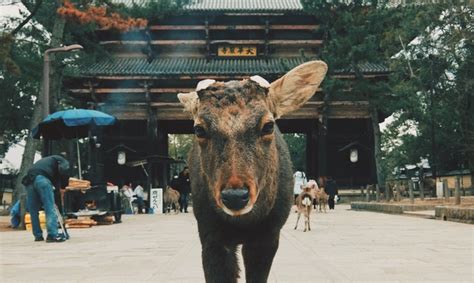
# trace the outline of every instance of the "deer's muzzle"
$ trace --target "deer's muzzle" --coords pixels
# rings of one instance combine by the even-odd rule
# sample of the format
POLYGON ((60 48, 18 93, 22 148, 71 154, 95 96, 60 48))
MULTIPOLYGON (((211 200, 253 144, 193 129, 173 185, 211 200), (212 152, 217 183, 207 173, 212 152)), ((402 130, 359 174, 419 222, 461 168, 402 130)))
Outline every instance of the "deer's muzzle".
POLYGON ((240 187, 242 188, 227 188, 221 191, 221 198, 224 205, 229 209, 236 211, 238 211, 246 207, 249 201, 249 189, 245 187, 240 187))

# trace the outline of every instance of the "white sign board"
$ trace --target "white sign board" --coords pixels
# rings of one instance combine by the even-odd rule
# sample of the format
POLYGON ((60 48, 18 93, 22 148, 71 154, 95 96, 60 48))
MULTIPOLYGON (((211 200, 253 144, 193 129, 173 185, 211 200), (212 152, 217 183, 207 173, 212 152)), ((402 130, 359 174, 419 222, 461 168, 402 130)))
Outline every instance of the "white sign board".
POLYGON ((161 188, 152 188, 150 191, 150 208, 153 209, 153 213, 158 214, 162 214, 163 210, 163 189, 161 188))
POLYGON ((437 198, 442 198, 444 196, 443 187, 443 182, 436 182, 436 192, 437 198))

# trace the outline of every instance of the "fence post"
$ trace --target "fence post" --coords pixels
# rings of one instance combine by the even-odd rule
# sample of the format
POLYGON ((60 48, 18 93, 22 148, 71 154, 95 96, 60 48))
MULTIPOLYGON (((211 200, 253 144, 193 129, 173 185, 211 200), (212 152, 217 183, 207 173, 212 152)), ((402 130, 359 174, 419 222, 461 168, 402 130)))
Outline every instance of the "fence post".
POLYGON ((366 202, 370 202, 370 185, 367 185, 366 188, 366 202))
POLYGON ((423 200, 424 200, 424 184, 422 180, 419 181, 420 195, 420 199, 423 200))
POLYGON ((409 188, 409 193, 410 203, 413 204, 414 204, 414 182, 410 180, 408 184, 409 188))
POLYGON ((456 205, 460 205, 461 203, 460 186, 460 176, 456 176, 455 189, 455 203, 456 205))
POLYGON ((447 179, 443 179, 443 190, 445 198, 445 201, 449 202, 449 192, 447 179))
POLYGON ((374 185, 376 186, 376 202, 380 202, 380 189, 378 184, 374 185))
POLYGON ((401 184, 399 183, 397 183, 396 186, 396 190, 397 194, 396 201, 399 202, 400 202, 401 198, 401 192, 400 188, 401 184))

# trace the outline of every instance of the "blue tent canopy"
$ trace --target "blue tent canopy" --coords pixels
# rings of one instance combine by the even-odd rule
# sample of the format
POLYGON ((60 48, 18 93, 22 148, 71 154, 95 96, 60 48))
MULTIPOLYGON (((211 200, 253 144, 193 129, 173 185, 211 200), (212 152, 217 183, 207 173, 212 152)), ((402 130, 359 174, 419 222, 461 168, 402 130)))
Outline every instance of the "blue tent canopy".
POLYGON ((33 138, 38 139, 42 136, 46 139, 77 138, 86 137, 90 128, 97 126, 107 126, 115 124, 117 119, 113 116, 99 111, 86 109, 71 109, 69 110, 59 111, 49 115, 31 131, 33 138))

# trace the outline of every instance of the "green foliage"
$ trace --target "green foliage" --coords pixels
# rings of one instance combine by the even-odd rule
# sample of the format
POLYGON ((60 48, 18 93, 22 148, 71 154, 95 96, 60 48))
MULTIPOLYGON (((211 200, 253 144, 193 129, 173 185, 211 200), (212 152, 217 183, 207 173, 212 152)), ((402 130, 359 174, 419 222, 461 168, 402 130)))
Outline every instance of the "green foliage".
MULTIPOLYGON (((0 150, 0 154, 4 153, 12 143, 16 143, 26 135, 32 115, 34 103, 40 92, 40 86, 42 71, 42 59, 41 55, 44 49, 44 44, 47 40, 46 34, 33 25, 24 26, 16 35, 10 35, 7 30, 1 36, 1 41, 0 48, 1 58, 10 61, 11 65, 7 64, 0 65, 0 87, 1 91, 0 108, 0 133, 2 133, 5 144, 0 150)), ((15 26, 18 22, 10 19, 9 26, 15 26)))
POLYGON ((336 100, 347 87, 352 87, 351 94, 360 97, 367 93, 370 103, 386 113, 396 113, 395 120, 382 135, 384 169, 388 175, 394 167, 409 163, 417 163, 420 157, 430 156, 430 162, 442 170, 456 169, 467 165, 474 169, 474 122, 472 66, 473 18, 472 6, 464 6, 462 1, 444 1, 434 4, 389 6, 383 1, 351 1, 348 5, 342 1, 302 0, 305 9, 320 19, 325 44, 319 56, 329 64, 329 75, 322 88, 336 100), (363 62, 390 63, 391 73, 387 82, 373 82, 362 77, 356 65, 363 62), (333 79, 334 70, 352 68, 356 75, 355 81, 351 82, 333 79), (409 44, 414 38, 418 38, 418 44, 409 44))
MULTIPOLYGON (((43 1, 32 20, 32 24, 23 27, 20 32, 12 36, 7 33, 0 34, 0 86, 2 98, 0 102, 0 130, 6 143, 0 150, 0 154, 4 152, 10 144, 14 143, 24 137, 27 132, 33 111, 34 103, 41 90, 42 72, 42 54, 49 46, 51 40, 48 34, 52 33, 59 1, 43 1)), ((57 54, 60 64, 56 68, 57 72, 62 73, 66 64, 64 58, 68 58, 68 72, 74 72, 76 66, 83 64, 89 64, 109 56, 107 52, 98 42, 96 34, 96 26, 92 24, 83 25, 71 21, 66 24, 62 38, 63 45, 80 44, 84 47, 84 51, 74 55, 68 54, 57 54)), ((120 13, 125 16, 136 17, 145 17, 150 20, 158 19, 174 13, 178 13, 180 9, 187 1, 156 0, 150 1, 142 6, 135 4, 131 7, 126 7, 122 5, 112 6, 108 5, 109 1, 96 1, 96 4, 107 4, 111 11, 120 13)), ((28 9, 33 9, 37 1, 33 0, 22 1, 28 9)), ((92 1, 73 1, 79 9, 85 7, 92 1)), ((62 99, 67 96, 63 94, 62 99)), ((16 22, 11 24, 13 27, 16 22)))
POLYGON ((396 123, 392 127, 397 127, 397 123, 411 120, 417 124, 417 136, 411 138, 406 135, 399 136, 405 143, 386 152, 386 163, 394 163, 397 159, 399 163, 405 161, 399 154, 406 152, 411 158, 413 163, 414 156, 429 156, 430 161, 436 170, 443 171, 473 166, 473 118, 472 93, 474 89, 472 83, 473 43, 473 8, 456 5, 448 4, 426 5, 417 15, 416 21, 425 23, 425 28, 419 31, 417 43, 406 47, 406 52, 392 60, 392 66, 393 73, 390 79, 393 92, 397 97, 398 103, 392 106, 393 111, 399 113, 396 123), (409 139, 416 139, 416 142, 405 142, 409 139))
POLYGON ((194 135, 188 134, 170 134, 169 136, 168 134, 169 140, 168 155, 173 158, 177 160, 187 160, 188 156, 188 154, 192 146, 194 139, 194 135))
POLYGON ((294 169, 300 168, 305 171, 306 165, 306 135, 294 133, 295 134, 283 134, 283 137, 287 144, 290 154, 294 169))

